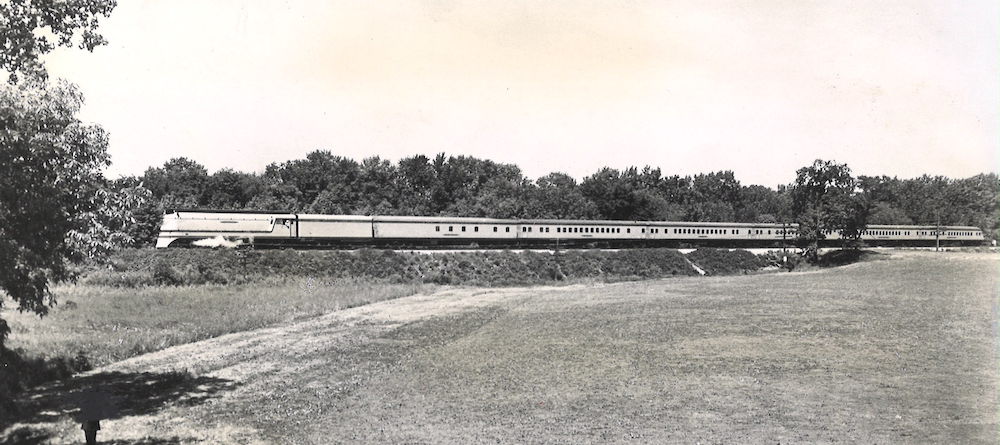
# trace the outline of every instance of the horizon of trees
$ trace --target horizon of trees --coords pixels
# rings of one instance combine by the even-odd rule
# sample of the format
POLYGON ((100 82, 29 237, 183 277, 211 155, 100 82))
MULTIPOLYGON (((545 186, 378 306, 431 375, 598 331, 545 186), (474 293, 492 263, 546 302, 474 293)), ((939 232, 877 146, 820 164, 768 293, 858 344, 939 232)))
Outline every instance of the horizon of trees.
MULTIPOLYGON (((579 181, 564 173, 554 172, 531 181, 518 166, 467 156, 409 156, 394 163, 376 156, 357 161, 319 149, 302 158, 268 165, 262 173, 247 173, 225 168, 210 174, 200 163, 183 157, 169 160, 161 167, 149 167, 143 175, 118 178, 119 187, 145 186, 153 198, 134 212, 138 221, 129 231, 144 246, 154 241, 165 208, 202 208, 336 214, 447 216, 522 218, 758 222, 798 222, 805 208, 793 199, 803 184, 780 185, 775 189, 758 185, 743 185, 730 170, 683 176, 665 175, 661 169, 648 166, 622 169, 602 168, 579 181)), ((852 223, 854 232, 866 224, 933 224, 978 226, 993 240, 1000 236, 1000 178, 992 172, 961 179, 927 175, 910 179, 882 176, 852 176, 846 165, 819 161, 808 168, 841 167, 836 211, 846 212, 835 220, 852 223)))

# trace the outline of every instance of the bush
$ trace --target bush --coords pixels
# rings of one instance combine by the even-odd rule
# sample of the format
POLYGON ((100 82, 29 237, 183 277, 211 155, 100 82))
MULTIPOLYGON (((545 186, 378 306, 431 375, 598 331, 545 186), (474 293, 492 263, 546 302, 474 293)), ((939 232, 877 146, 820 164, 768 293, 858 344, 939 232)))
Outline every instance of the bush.
POLYGON ((744 250, 733 250, 702 248, 691 252, 686 256, 690 261, 697 265, 710 275, 725 275, 745 273, 759 270, 768 265, 767 261, 748 251, 744 250))
POLYGON ((178 285, 185 284, 184 278, 169 264, 165 261, 161 261, 156 263, 153 269, 152 274, 153 281, 157 284, 162 285, 174 286, 178 285))

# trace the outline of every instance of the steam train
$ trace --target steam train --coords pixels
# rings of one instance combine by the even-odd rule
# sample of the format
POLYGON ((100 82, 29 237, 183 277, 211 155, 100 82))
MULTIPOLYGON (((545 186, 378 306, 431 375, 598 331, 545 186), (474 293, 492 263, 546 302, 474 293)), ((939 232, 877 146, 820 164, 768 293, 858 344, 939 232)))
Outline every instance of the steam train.
MULTIPOLYGON (((346 248, 366 246, 405 248, 458 248, 481 247, 501 248, 550 247, 682 247, 686 246, 729 247, 771 247, 794 244, 798 227, 793 224, 646 221, 578 220, 525 220, 452 217, 326 215, 238 211, 168 210, 164 216, 155 247, 235 245, 239 244, 261 247, 346 248)), ((869 225, 860 238, 866 245, 877 246, 981 245, 985 239, 980 228, 965 226, 869 225)), ((826 232, 825 245, 838 245, 843 241, 838 232, 826 232)))

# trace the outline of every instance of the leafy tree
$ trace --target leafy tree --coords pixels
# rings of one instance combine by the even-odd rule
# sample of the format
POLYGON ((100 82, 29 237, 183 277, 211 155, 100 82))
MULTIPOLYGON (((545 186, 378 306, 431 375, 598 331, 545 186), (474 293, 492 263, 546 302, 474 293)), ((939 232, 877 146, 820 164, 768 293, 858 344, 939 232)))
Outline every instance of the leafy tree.
POLYGON ((502 218, 510 219, 524 217, 526 212, 525 207, 530 200, 524 197, 533 194, 533 185, 526 180, 516 181, 498 177, 489 180, 480 187, 476 195, 463 199, 451 206, 451 211, 460 216, 502 218))
POLYGON ((116 5, 116 0, 13 0, 0 2, 0 69, 8 71, 10 83, 17 82, 20 74, 32 78, 45 81, 46 71, 39 58, 59 46, 74 46, 91 51, 98 46, 106 44, 106 40, 96 31, 100 17, 108 17, 116 5))
POLYGON ((292 182, 283 180, 281 176, 282 165, 272 164, 265 168, 264 174, 260 177, 261 191, 248 202, 246 208, 250 210, 265 211, 269 210, 286 211, 298 211, 306 209, 310 203, 303 204, 302 193, 292 182))
POLYGON ((532 201, 528 208, 528 214, 524 217, 560 219, 594 219, 599 215, 594 203, 584 196, 575 179, 565 173, 552 173, 537 179, 532 201))
MULTIPOLYGON (((51 85, 34 81, 0 87, 0 263, 0 287, 24 310, 44 315, 53 302, 48 284, 73 278, 69 264, 103 257, 109 250, 128 242, 127 227, 133 223, 131 209, 139 205, 148 192, 137 184, 122 184, 118 191, 103 177, 102 170, 111 163, 107 152, 108 136, 100 126, 81 123, 76 116, 83 102, 82 96, 74 86, 64 81, 51 85)), ((10 330, 0 319, 0 346, 10 330)))
POLYGON ((431 164, 430 159, 422 155, 417 155, 412 157, 400 159, 397 169, 397 188, 399 192, 397 213, 401 215, 410 215, 423 216, 432 215, 433 196, 437 181, 437 171, 431 164))
POLYGON ((580 187, 584 196, 594 202, 601 218, 616 220, 626 220, 633 219, 635 211, 634 193, 635 189, 626 181, 618 170, 605 167, 583 180, 580 187))
POLYGON ((855 181, 848 166, 829 161, 817 160, 810 166, 798 169, 795 182, 791 189, 792 209, 799 225, 798 230, 799 241, 806 246, 807 252, 812 260, 816 260, 819 241, 825 239, 828 232, 838 231, 843 237, 857 239, 866 226, 864 208, 854 194, 855 181))
POLYGON ((361 162, 357 188, 358 192, 358 200, 353 213, 368 215, 380 215, 393 214, 399 200, 399 194, 397 190, 397 168, 387 160, 382 159, 376 156, 365 159, 361 162))
POLYGON ((334 155, 328 150, 318 150, 307 154, 306 159, 289 161, 279 165, 273 164, 268 167, 268 174, 280 179, 280 183, 293 187, 297 192, 299 203, 296 208, 303 209, 313 206, 320 194, 324 194, 322 202, 335 204, 333 207, 323 205, 316 208, 340 208, 347 214, 355 207, 358 198, 357 183, 360 173, 360 168, 357 162, 349 158, 334 155))
POLYGON ((740 191, 740 206, 736 213, 736 222, 749 222, 772 223, 790 220, 788 214, 790 205, 786 191, 783 187, 777 191, 760 185, 744 186, 740 191))
POLYGON ((514 165, 497 163, 489 160, 482 160, 468 156, 446 157, 443 153, 436 156, 432 164, 435 171, 436 180, 431 194, 432 202, 431 213, 453 215, 462 215, 460 207, 466 207, 468 203, 481 193, 488 181, 506 181, 510 183, 519 183, 526 180, 518 167, 514 165))
POLYGON ((224 168, 214 173, 207 179, 204 192, 202 194, 202 200, 208 207, 216 209, 243 209, 252 198, 263 191, 263 183, 258 176, 224 168))
POLYGON ((196 208, 205 203, 205 197, 209 182, 209 176, 205 167, 190 159, 182 157, 168 160, 162 168, 148 168, 143 176, 143 182, 157 200, 166 208, 196 208))

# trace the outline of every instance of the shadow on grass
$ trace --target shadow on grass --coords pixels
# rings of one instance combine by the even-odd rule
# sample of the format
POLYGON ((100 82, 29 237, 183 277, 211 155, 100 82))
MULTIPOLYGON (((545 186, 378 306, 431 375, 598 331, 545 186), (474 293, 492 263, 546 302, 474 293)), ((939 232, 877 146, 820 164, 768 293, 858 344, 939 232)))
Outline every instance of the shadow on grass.
MULTIPOLYGON (((9 427, 19 424, 55 423, 67 419, 78 421, 80 402, 83 392, 97 390, 106 394, 111 407, 102 418, 111 419, 155 413, 167 406, 195 406, 218 396, 221 392, 235 388, 236 384, 229 380, 203 376, 196 377, 184 372, 172 372, 158 373, 147 372, 139 373, 107 372, 76 377, 54 382, 24 391, 9 406, 0 420, 0 445, 45 443, 51 437, 49 432, 29 426, 19 426, 3 434, 9 427)), ((168 444, 179 443, 180 439, 176 438, 146 439, 139 441, 100 441, 107 444, 168 444)))
MULTIPOLYGON (((7 438, 0 443, 0 445, 39 445, 48 443, 50 436, 47 432, 41 429, 35 429, 28 427, 19 427, 8 434, 7 438)), ((135 440, 99 440, 98 443, 105 445, 173 445, 186 442, 178 437, 172 437, 170 438, 147 438, 135 440)))

